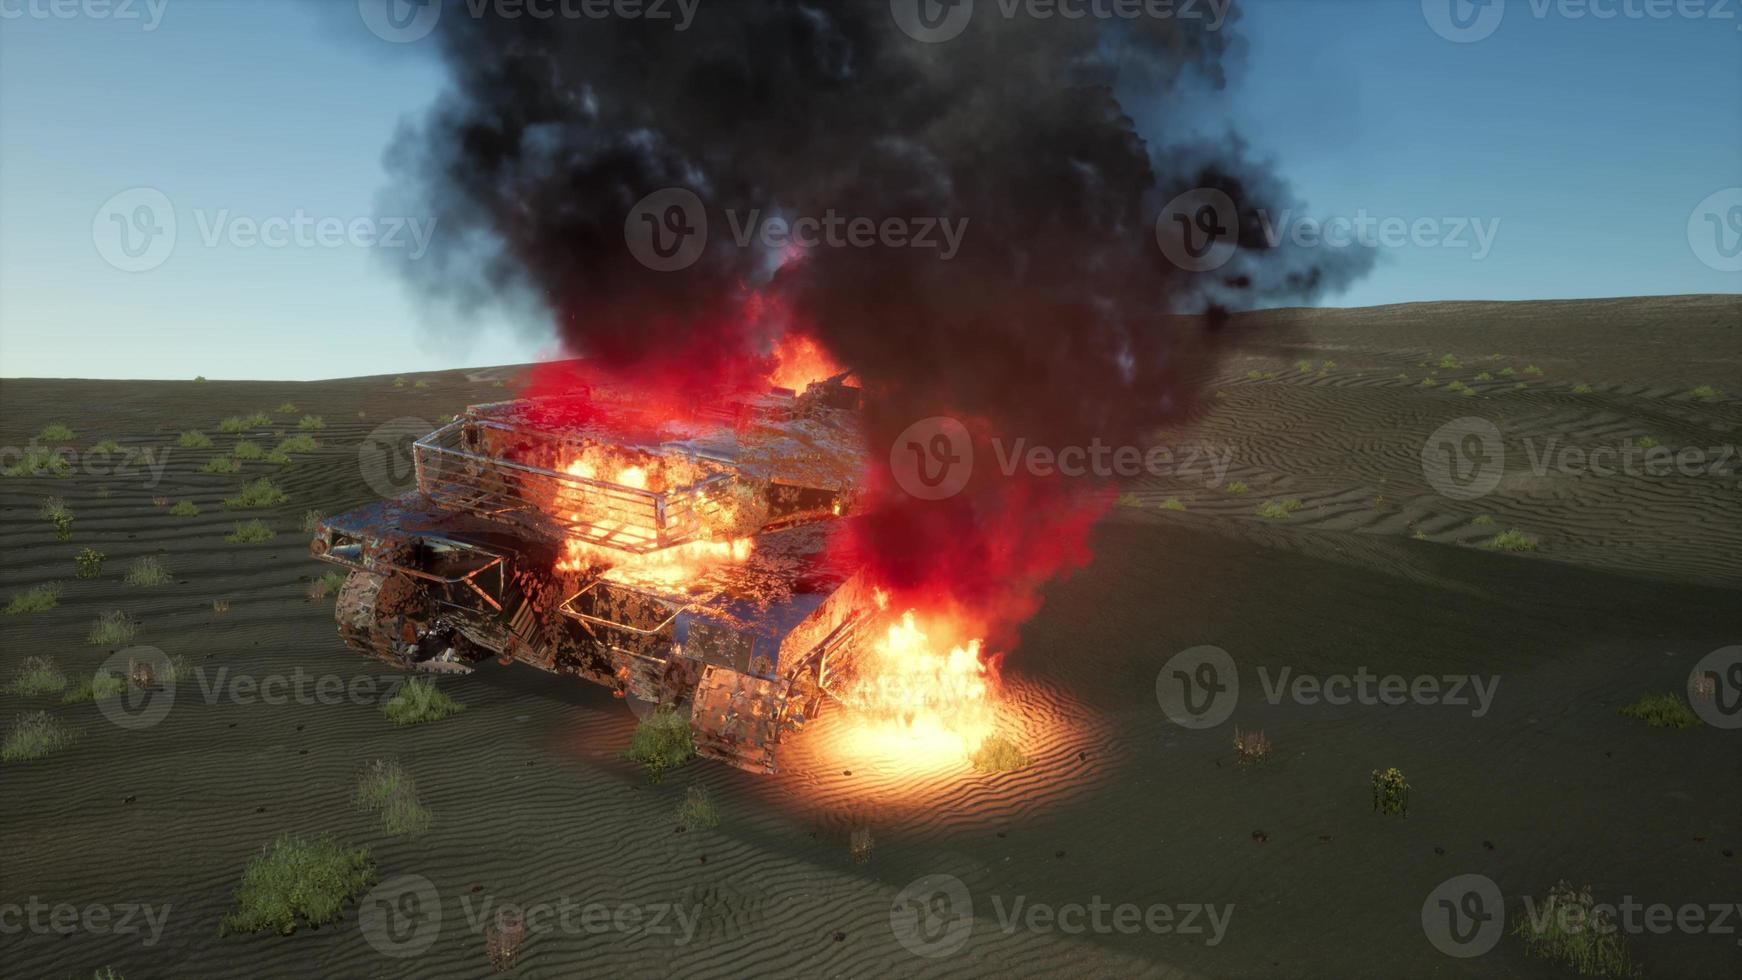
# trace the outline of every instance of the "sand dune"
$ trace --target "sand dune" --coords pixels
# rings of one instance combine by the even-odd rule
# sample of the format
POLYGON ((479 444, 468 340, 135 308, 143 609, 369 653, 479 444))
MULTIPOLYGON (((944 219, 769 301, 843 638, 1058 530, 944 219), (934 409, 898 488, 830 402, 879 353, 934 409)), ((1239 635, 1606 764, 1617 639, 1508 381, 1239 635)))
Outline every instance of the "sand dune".
MULTIPOLYGON (((76 473, 0 479, 0 594, 60 582, 56 609, 5 617, 4 675, 27 656, 52 656, 71 674, 91 672, 116 649, 85 642, 98 613, 120 608, 139 622, 137 639, 196 665, 161 722, 135 731, 112 723, 98 706, 0 692, 0 723, 40 708, 80 731, 77 742, 41 762, 0 765, 0 904, 168 905, 162 936, 29 930, 0 937, 0 974, 23 977, 86 976, 105 965, 137 977, 475 977, 489 973, 481 927, 500 902, 640 909, 635 928, 552 930, 529 938, 511 976, 1567 976, 1510 940, 1468 961, 1437 952, 1419 923, 1424 896, 1453 874, 1483 873, 1514 900, 1566 878, 1607 896, 1673 904, 1735 901, 1742 807, 1737 731, 1651 729, 1617 712, 1643 693, 1679 690, 1696 659, 1737 639, 1742 505, 1736 474, 1610 476, 1530 469, 1527 441, 1594 447, 1649 437, 1672 449, 1733 444, 1742 421, 1742 301, 1728 296, 1542 304, 1451 304, 1305 313, 1225 363, 1204 417, 1165 435, 1168 445, 1228 452, 1222 476, 1133 478, 1095 537, 1095 564, 1055 585, 1009 660, 1009 728, 1035 761, 1022 772, 989 776, 956 764, 920 772, 846 751, 843 719, 828 715, 784 748, 778 777, 691 763, 655 786, 619 758, 636 717, 605 691, 515 664, 441 682, 467 710, 435 724, 396 729, 378 711, 393 672, 353 655, 334 634, 331 599, 309 602, 304 511, 334 512, 380 496, 382 438, 507 394, 497 370, 309 383, 0 381, 0 444, 22 447, 50 421, 75 429, 76 473), (244 863, 283 832, 324 833, 371 847, 382 879, 426 878, 443 912, 438 935, 415 957, 371 944, 353 908, 337 925, 287 936, 217 934, 244 863), (1259 676, 1296 673, 1468 674, 1499 679, 1491 709, 1270 703, 1259 676), (1172 725, 1157 704, 1156 675, 1174 653, 1206 643, 1225 649, 1241 666, 1240 702, 1229 723, 1200 731, 1172 725), (1448 500, 1424 479, 1420 447, 1440 424, 1469 415, 1490 419, 1506 437, 1506 472, 1491 494, 1448 500), (1005 920, 1016 901, 1027 907, 1232 905, 1226 934, 1065 930, 1005 920), (914 881, 948 874, 972 896, 967 940, 950 954, 930 958, 901 943, 891 910, 914 881), (392 837, 350 801, 360 766, 393 756, 413 772, 436 823, 422 838, 392 837), (321 416, 320 448, 283 467, 247 461, 236 475, 200 472, 235 443, 218 421, 261 410, 273 421, 246 436, 269 450, 307 414, 321 416), (1370 813, 1368 770, 1400 766, 1416 788, 1406 821, 1370 813), (161 474, 115 471, 82 451, 100 439, 163 452, 161 474), (679 832, 672 813, 689 786, 707 787, 723 816, 718 829, 679 832), (270 473, 290 501, 258 512, 222 509, 244 480, 270 473), (1235 764, 1232 725, 1266 730, 1276 757, 1258 768, 1235 764), (174 578, 156 589, 122 583, 129 562, 156 555, 174 578), (307 687, 272 704, 235 682, 301 678, 307 687), (233 545, 223 535, 250 516, 278 531, 271 542, 233 545), (1535 552, 1499 553, 1481 543, 1511 527, 1538 538, 1535 552), (75 514, 68 542, 35 512, 53 494, 75 514), (108 555, 101 579, 74 578, 73 554, 89 546, 108 555), (375 692, 329 699, 308 693, 323 676, 375 692), (876 840, 867 863, 853 861, 848 838, 863 826, 876 840), (1264 500, 1299 499, 1287 520, 1257 516, 1264 500), (215 447, 182 451, 176 435, 197 427, 215 447)), ((1645 934, 1630 940, 1646 976, 1716 976, 1735 960, 1734 936, 1645 934)))

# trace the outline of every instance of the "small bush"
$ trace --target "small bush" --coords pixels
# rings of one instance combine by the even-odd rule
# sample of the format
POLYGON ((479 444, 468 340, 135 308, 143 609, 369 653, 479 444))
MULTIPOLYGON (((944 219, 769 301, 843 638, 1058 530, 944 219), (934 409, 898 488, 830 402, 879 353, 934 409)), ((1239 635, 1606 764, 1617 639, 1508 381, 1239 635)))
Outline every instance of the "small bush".
POLYGON ((66 478, 71 475, 72 469, 70 462, 62 453, 44 447, 32 447, 26 449, 19 461, 1 471, 4 476, 11 477, 34 476, 46 474, 59 478, 66 478))
POLYGON ((56 608, 61 589, 57 583, 47 583, 32 587, 22 592, 15 593, 1 612, 7 615, 41 612, 56 608))
POLYGON ((1543 370, 1535 364, 1530 364, 1525 367, 1522 373, 1529 376, 1540 377, 1544 374, 1543 370))
POLYGON ((122 448, 120 444, 112 438, 108 438, 98 442, 91 447, 91 451, 94 453, 114 454, 122 452, 122 448))
POLYGON ((210 474, 232 474, 240 471, 240 464, 231 458, 223 457, 216 457, 204 463, 199 472, 210 474))
POLYGON ((644 767, 651 783, 661 782, 666 771, 678 767, 696 757, 692 732, 688 717, 670 709, 661 709, 643 718, 637 727, 630 745, 622 754, 626 760, 638 763, 644 767))
POLYGON ((1642 720, 1654 727, 1682 729, 1698 726, 1699 719, 1683 699, 1675 693, 1658 695, 1646 695, 1634 703, 1620 709, 1622 715, 1642 720))
POLYGON ((228 509, 245 509, 276 506, 285 502, 290 498, 266 476, 244 484, 238 495, 223 499, 223 508, 228 509))
POLYGON ((279 405, 275 411, 279 414, 297 414, 298 408, 292 403, 287 401, 279 405))
POLYGON ((1594 390, 1591 385, 1584 383, 1580 383, 1571 390, 1575 394, 1591 394, 1594 390))
POLYGON ((211 447, 213 443, 209 436, 198 430, 191 430, 180 433, 177 444, 182 449, 206 449, 211 447))
POLYGON ((1477 515, 1472 521, 1472 524, 1478 526, 1492 526, 1494 523, 1494 518, 1490 515, 1477 515))
POLYGON ((45 497, 38 509, 38 515, 40 519, 58 522, 63 518, 70 522, 73 514, 63 498, 57 496, 45 497))
POLYGON ((1478 374, 1474 380, 1481 382, 1488 382, 1494 380, 1494 376, 1490 372, 1484 371, 1478 374))
POLYGON ((1498 550, 1517 552, 1537 550, 1538 540, 1529 536, 1516 529, 1511 529, 1500 533, 1486 543, 1487 547, 1498 550))
POLYGON ((314 509, 310 509, 305 512, 300 528, 303 533, 311 534, 315 532, 319 523, 326 516, 321 512, 314 509))
POLYGON ((1398 814, 1407 817, 1409 787, 1402 772, 1394 767, 1382 772, 1378 770, 1371 770, 1372 803, 1374 811, 1383 814, 1398 814))
POLYGON ((1438 384, 1437 380, 1431 376, 1424 377, 1420 383, 1421 386, 1427 388, 1435 388, 1438 384))
POLYGON ((190 517, 198 515, 200 511, 199 507, 191 501, 183 501, 179 502, 169 509, 168 513, 174 516, 181 517, 190 517))
POLYGON ((1499 373, 1501 377, 1511 377, 1515 376, 1517 372, 1512 367, 1507 367, 1502 369, 1499 373))
POLYGON ((334 571, 325 573, 320 577, 309 582, 308 595, 310 601, 319 601, 329 595, 338 592, 343 586, 347 578, 347 573, 334 571))
POLYGON ((1255 381, 1267 379, 1266 373, 1257 369, 1251 369, 1246 374, 1246 379, 1255 381))
POLYGON ((1163 501, 1158 507, 1163 510, 1184 512, 1187 508, 1177 497, 1170 497, 1163 501))
POLYGON ((1644 449, 1650 449, 1655 448, 1661 445, 1660 440, 1650 436, 1643 436, 1634 440, 1634 445, 1639 448, 1644 449))
POLYGON ((1229 483, 1224 487, 1225 492, 1229 494, 1244 494, 1249 492, 1249 486, 1243 481, 1236 480, 1229 483))
POLYGON ((171 582, 174 578, 160 560, 154 556, 144 556, 134 561, 130 566, 124 578, 125 583, 132 586, 147 587, 161 586, 171 582))
POLYGON ((393 380, 392 385, 395 388, 403 388, 407 386, 407 382, 405 378, 401 376, 402 377, 397 377, 393 380))
POLYGON ((237 522, 231 533, 225 535, 226 542, 248 544, 265 542, 273 539, 277 533, 259 519, 252 519, 247 521, 237 522))
POLYGON ((1297 372, 1304 375, 1313 373, 1314 369, 1314 363, 1310 360, 1301 360, 1296 363, 1297 372))
POLYGON ((416 389, 426 389, 430 387, 429 383, 425 380, 419 379, 412 386, 416 389))
POLYGON ((300 923, 317 927, 339 920, 346 906, 376 879, 375 865, 367 848, 347 848, 327 837, 311 838, 286 836, 268 846, 245 867, 241 882, 234 893, 237 910, 222 919, 221 932, 255 932, 271 930, 284 935, 292 934, 300 923))
POLYGON ((270 416, 263 412, 257 412, 247 416, 231 416, 220 421, 219 428, 220 433, 233 434, 239 434, 254 429, 268 427, 273 423, 270 416))
POLYGON ((239 440, 233 448, 231 454, 234 459, 252 461, 262 459, 265 455, 265 450, 257 443, 247 440, 239 440))
POLYGON ((1236 726, 1234 734, 1234 744, 1238 763, 1246 765, 1261 763, 1270 757, 1273 745, 1262 730, 1256 731, 1243 730, 1236 726))
POLYGON ((720 819, 716 808, 705 788, 698 786, 692 786, 687 789, 685 799, 678 807, 676 816, 678 824, 687 830, 710 829, 719 826, 720 819))
POLYGON ((1694 388, 1691 393, 1696 397, 1703 398, 1713 398, 1719 396, 1722 392, 1714 387, 1709 385, 1701 385, 1694 388))
POLYGON ((76 578, 88 580, 98 578, 101 574, 103 564, 106 557, 104 553, 90 548, 84 548, 74 556, 76 578))
POLYGON ((267 453, 264 459, 265 462, 280 466, 286 466, 292 463, 292 458, 288 453, 276 448, 267 453))
POLYGON ((851 832, 849 842, 850 853, 855 863, 863 864, 868 863, 873 853, 875 841, 869 826, 858 826, 851 832))
POLYGON ((118 696, 126 690, 126 680, 122 677, 104 670, 100 670, 87 677, 82 678, 65 693, 62 700, 64 704, 72 704, 97 701, 118 696))
POLYGON ((323 417, 315 415, 305 415, 298 421, 298 426, 299 430, 308 431, 315 431, 324 429, 325 425, 323 417))
POLYGON ((75 439, 75 431, 63 423, 56 422, 46 425, 37 435, 37 440, 41 442, 67 442, 75 439))
POLYGON ((304 434, 284 438, 273 451, 285 455, 296 453, 311 453, 320 447, 317 441, 311 436, 304 434))
POLYGON ((69 744, 74 739, 74 734, 60 722, 44 711, 22 714, 7 731, 0 745, 0 761, 11 763, 41 759, 69 744))
POLYGON ((985 772, 1003 772, 1016 771, 1028 766, 1031 761, 1012 740, 999 736, 994 736, 984 740, 981 744, 969 757, 969 762, 974 769, 985 772))
POLYGON ((1449 353, 1442 356, 1437 366, 1442 369, 1458 369, 1463 366, 1461 362, 1455 355, 1449 353))
POLYGON ((398 835, 417 835, 427 830, 432 822, 431 813, 420 803, 414 780, 399 763, 387 760, 375 760, 367 764, 362 774, 354 797, 356 806, 366 812, 379 813, 388 833, 398 835))
POLYGON ((1302 502, 1294 497, 1278 500, 1266 500, 1258 507, 1257 512, 1259 516, 1269 519, 1286 520, 1302 506, 1302 502))
POLYGON ((116 610, 99 615, 88 634, 87 639, 90 644, 102 646, 118 646, 131 640, 137 634, 137 624, 122 611, 116 610))
POLYGON ((1131 508, 1141 508, 1143 505, 1142 501, 1137 495, 1129 493, 1124 493, 1119 495, 1116 501, 1116 506, 1131 508))
POLYGON ((1612 907, 1604 907, 1595 901, 1588 887, 1577 892, 1564 879, 1554 887, 1540 906, 1528 907, 1513 928, 1513 934, 1522 938, 1528 955, 1554 960, 1573 969, 1579 976, 1628 977, 1635 973, 1624 944, 1624 934, 1614 921, 1612 907))
POLYGON ((26 698, 61 693, 67 685, 67 678, 54 660, 48 657, 29 656, 22 660, 6 690, 26 698))
POLYGON ((387 719, 395 724, 404 725, 433 722, 463 711, 464 706, 437 688, 433 680, 426 678, 414 678, 403 685, 393 698, 384 704, 382 710, 387 719))

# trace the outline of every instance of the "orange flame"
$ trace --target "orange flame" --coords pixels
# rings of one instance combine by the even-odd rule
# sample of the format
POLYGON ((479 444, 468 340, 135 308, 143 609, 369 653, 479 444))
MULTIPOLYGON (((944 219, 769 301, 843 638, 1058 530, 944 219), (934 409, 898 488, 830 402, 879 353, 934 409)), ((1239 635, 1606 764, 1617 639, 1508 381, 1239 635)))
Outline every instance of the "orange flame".
POLYGON ((812 339, 801 334, 788 333, 779 340, 773 352, 776 365, 769 378, 772 385, 802 392, 808 384, 828 379, 842 373, 843 369, 812 339))
MULTIPOLYGON (((854 751, 931 762, 949 758, 962 759, 975 751, 995 731, 997 678, 991 664, 982 657, 980 640, 972 639, 963 644, 935 643, 912 609, 907 611, 873 642, 850 685, 839 697, 854 716, 854 731, 850 737, 854 751)), ((929 630, 944 635, 965 633, 961 624, 947 621, 947 617, 928 616, 929 630)))

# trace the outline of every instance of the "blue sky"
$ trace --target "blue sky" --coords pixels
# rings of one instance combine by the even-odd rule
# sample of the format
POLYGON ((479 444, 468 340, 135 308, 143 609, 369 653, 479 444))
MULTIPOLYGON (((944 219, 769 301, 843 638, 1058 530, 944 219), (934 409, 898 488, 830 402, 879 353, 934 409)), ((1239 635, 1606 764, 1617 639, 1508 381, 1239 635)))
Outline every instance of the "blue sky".
MULTIPOLYGON (((291 0, 134 0, 136 18, 39 16, 50 0, 0 0, 0 250, 0 376, 318 378, 527 361, 547 347, 539 332, 492 316, 464 321, 415 301, 367 239, 370 230, 415 249, 414 229, 364 225, 386 180, 381 158, 395 127, 427 105, 444 80, 429 43, 388 44, 366 31, 353 0, 333 0, 330 10, 291 0), (116 253, 117 194, 141 186, 163 194, 177 219, 175 249, 160 260, 116 253), (273 248, 250 238, 255 223, 287 229, 304 218, 302 240, 273 248)), ((1375 271, 1327 306, 1443 299, 1513 299, 1742 291, 1742 274, 1703 260, 1689 237, 1702 201, 1742 181, 1742 4, 1712 5, 1719 17, 1597 17, 1578 4, 1507 0, 1499 26, 1478 42, 1453 43, 1433 31, 1421 0, 1256 0, 1239 27, 1249 42, 1230 90, 1194 117, 1232 120, 1257 154, 1274 158, 1312 217, 1398 219, 1469 243, 1384 247, 1375 271), (1483 256, 1474 228, 1493 234, 1483 256)), ((1648 0, 1594 0, 1600 10, 1645 12, 1648 0)))

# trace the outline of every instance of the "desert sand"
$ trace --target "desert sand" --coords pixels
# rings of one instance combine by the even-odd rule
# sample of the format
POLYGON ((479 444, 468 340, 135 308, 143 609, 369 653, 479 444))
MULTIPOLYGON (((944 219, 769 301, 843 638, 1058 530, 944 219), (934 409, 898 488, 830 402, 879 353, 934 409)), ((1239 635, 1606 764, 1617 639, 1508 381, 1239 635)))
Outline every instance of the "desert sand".
MULTIPOLYGON (((1201 417, 1159 436, 1177 452, 1227 459, 1226 471, 1128 479, 1094 539, 1094 563, 1055 583, 1006 662, 1013 731, 1034 762, 1018 773, 977 773, 963 764, 915 774, 881 760, 843 760, 834 717, 791 740, 775 777, 695 761, 654 784, 621 758, 637 716, 603 689, 515 664, 440 681, 466 711, 426 726, 388 724, 375 696, 320 696, 319 678, 387 685, 393 672, 346 649, 308 583, 331 568, 309 557, 301 520, 375 500, 407 476, 381 467, 380 432, 424 431, 469 403, 511 396, 514 368, 312 382, 9 380, 0 383, 0 445, 22 448, 50 422, 72 428, 73 473, 0 478, 0 595, 60 582, 56 608, 4 617, 0 676, 34 655, 86 675, 119 648, 85 641, 100 612, 125 610, 145 643, 197 665, 160 722, 129 730, 92 705, 0 692, 0 724, 45 709, 79 733, 49 758, 0 766, 0 905, 167 906, 161 934, 39 929, 0 934, 0 974, 19 977, 285 977, 476 977, 490 973, 480 924, 499 903, 636 907, 637 923, 533 933, 510 976, 748 976, 1569 977, 1509 936, 1480 957, 1448 957, 1423 935, 1422 904, 1439 883, 1466 872, 1488 876, 1513 906, 1564 878, 1612 901, 1704 905, 1742 900, 1742 730, 1653 728, 1618 711, 1644 694, 1681 691, 1696 660, 1742 638, 1742 461, 1689 476, 1532 470, 1530 445, 1614 446, 1647 437, 1668 448, 1734 446, 1742 420, 1742 297, 1694 296, 1581 302, 1439 304, 1259 314, 1275 325, 1222 364, 1201 417), (371 849, 381 879, 422 875, 438 894, 442 927, 425 950, 401 958, 369 939, 353 906, 338 923, 289 935, 219 935, 244 864, 282 833, 324 834, 371 849), (1310 674, 1472 675, 1498 680, 1487 712, 1461 706, 1269 703, 1260 676, 1310 674), (1157 675, 1173 655, 1201 644, 1225 649, 1240 666, 1241 698, 1227 723, 1199 730, 1173 724, 1157 702, 1157 675), (1450 500, 1425 479, 1421 446, 1440 425, 1466 416, 1491 420, 1507 438, 1505 475, 1486 497, 1450 500), (1001 923, 1018 899, 1027 907, 1232 905, 1224 935, 1001 923), (967 941, 947 956, 924 956, 898 941, 891 906, 906 887, 930 874, 957 878, 973 898, 967 941), (389 756, 413 772, 435 824, 421 837, 391 836, 350 801, 360 766, 389 756), (246 436, 269 449, 306 414, 322 417, 318 449, 282 466, 250 460, 234 475, 200 472, 235 443, 218 420, 262 410, 274 417, 246 436), (1407 818, 1372 813, 1368 771, 1396 766, 1414 786, 1407 818), (698 784, 718 803, 719 827, 679 833, 673 809, 698 784), (226 512, 221 499, 266 474, 290 495, 276 508, 226 512), (1274 757, 1242 767, 1231 746, 1234 725, 1267 732, 1274 757), (122 582, 129 561, 157 555, 175 580, 151 589, 122 582), (263 544, 225 542, 235 521, 259 516, 278 533, 263 544), (76 579, 73 554, 88 546, 108 556, 101 578, 76 579), (235 680, 300 679, 304 690, 246 696, 235 680), (51 495, 75 514, 69 541, 37 512, 51 495), (86 451, 105 438, 136 454, 126 472, 86 451), (1484 543, 1511 528, 1537 541, 1535 551, 1505 552, 1484 543), (876 844, 862 864, 849 851, 853 830, 869 827, 876 844), (1299 500, 1287 519, 1257 516, 1264 501, 1299 500), (180 431, 211 435, 212 449, 178 449, 180 431)), ((1736 933, 1629 936, 1644 977, 1733 976, 1736 933)))

